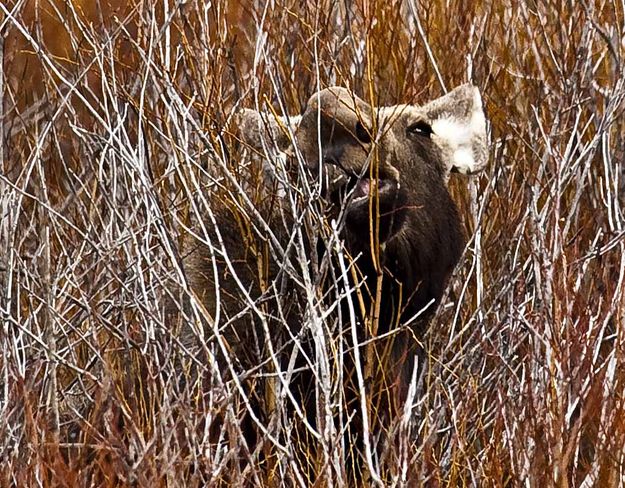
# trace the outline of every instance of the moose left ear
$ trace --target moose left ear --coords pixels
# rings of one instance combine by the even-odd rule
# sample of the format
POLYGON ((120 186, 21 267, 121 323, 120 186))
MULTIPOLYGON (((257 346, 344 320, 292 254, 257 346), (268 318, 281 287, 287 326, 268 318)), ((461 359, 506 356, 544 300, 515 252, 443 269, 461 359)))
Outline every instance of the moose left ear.
POLYGON ((242 109, 234 118, 234 127, 241 141, 259 151, 262 151, 265 145, 270 148, 275 148, 279 151, 285 151, 291 144, 287 130, 287 126, 291 126, 292 130, 297 129, 301 116, 292 116, 278 117, 266 112, 261 112, 251 109, 242 109))
POLYGON ((468 175, 477 173, 484 169, 487 163, 487 142, 485 120, 480 92, 476 87, 470 84, 466 84, 456 88, 440 98, 429 103, 422 108, 431 124, 432 132, 431 137, 441 148, 446 165, 447 173, 456 172, 468 175))

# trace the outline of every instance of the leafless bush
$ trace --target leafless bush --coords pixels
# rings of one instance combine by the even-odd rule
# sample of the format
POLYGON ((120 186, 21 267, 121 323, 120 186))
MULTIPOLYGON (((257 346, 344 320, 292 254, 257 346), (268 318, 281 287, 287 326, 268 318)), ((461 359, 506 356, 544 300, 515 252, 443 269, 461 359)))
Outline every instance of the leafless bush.
MULTIPOLYGON (((345 485, 348 444, 344 431, 356 414, 364 418, 366 470, 379 485, 618 486, 624 482, 625 418, 623 392, 624 289, 623 140, 623 5, 609 2, 417 2, 413 1, 367 2, 94 2, 43 0, 0 3, 0 31, 3 40, 0 257, 2 333, 0 337, 0 451, 2 482, 6 486, 101 485, 345 485), (428 358, 414 373, 404 409, 383 425, 371 400, 381 384, 368 381, 365 342, 357 382, 359 411, 346 407, 344 359, 354 336, 355 316, 338 325, 339 301, 344 301, 350 263, 318 200, 318 188, 301 167, 293 175, 278 164, 270 137, 259 150, 247 147, 238 139, 232 119, 242 106, 280 114, 298 114, 309 96, 320 88, 339 83, 377 104, 423 101, 469 79, 481 88, 491 123, 490 169, 466 191, 450 181, 471 238, 443 303, 423 340, 428 358), (183 253, 189 236, 204 243, 229 267, 214 213, 225 206, 250 235, 243 247, 258 256, 257 276, 268 276, 267 262, 284 263, 275 280, 262 280, 263 300, 243 300, 239 316, 226 309, 210 314, 190 284, 183 253), (232 326, 244 315, 259 323, 252 343, 266 358, 260 365, 246 365, 231 336, 232 326), (314 423, 296 393, 293 379, 304 368, 313 371, 314 423), (267 221, 267 184, 285 211, 283 221, 267 221), (331 254, 317 263, 305 240, 318 237, 331 254), (179 335, 184 327, 201 339, 191 346, 179 335), (322 288, 319 276, 334 276, 336 287, 322 288), (287 318, 293 312, 304 320, 294 328, 287 318)), ((241 280, 235 293, 245 298, 246 284, 241 280)))

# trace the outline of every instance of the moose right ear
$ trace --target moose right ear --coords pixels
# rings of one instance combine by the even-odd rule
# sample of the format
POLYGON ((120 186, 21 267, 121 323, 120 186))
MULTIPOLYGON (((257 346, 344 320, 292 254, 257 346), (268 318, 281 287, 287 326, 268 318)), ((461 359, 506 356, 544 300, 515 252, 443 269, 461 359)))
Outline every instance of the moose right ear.
POLYGON ((301 116, 289 116, 277 117, 272 114, 265 112, 261 112, 251 109, 242 109, 234 118, 234 126, 235 132, 242 142, 259 151, 263 151, 263 148, 276 148, 282 152, 289 148, 291 144, 288 127, 294 132, 299 124, 301 116))
POLYGON ((474 85, 466 84, 455 89, 421 108, 430 123, 432 139, 437 143, 443 152, 448 172, 458 172, 464 174, 474 174, 483 170, 488 162, 486 124, 480 92, 474 85))

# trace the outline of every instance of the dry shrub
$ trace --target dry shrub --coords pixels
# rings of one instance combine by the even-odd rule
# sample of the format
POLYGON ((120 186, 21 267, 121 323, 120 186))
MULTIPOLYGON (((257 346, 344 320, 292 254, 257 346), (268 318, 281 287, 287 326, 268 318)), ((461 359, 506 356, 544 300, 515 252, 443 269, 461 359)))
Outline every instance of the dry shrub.
MULTIPOLYGON (((269 362, 241 383, 215 358, 215 337, 201 357, 180 342, 165 307, 187 288, 180 257, 182 240, 216 203, 220 191, 242 216, 242 225, 262 227, 241 190, 242 173, 262 180, 262 171, 241 169, 261 162, 229 132, 231 115, 244 106, 297 114, 315 90, 338 83, 376 104, 426 101, 469 79, 481 88, 491 125, 490 169, 468 186, 452 178, 451 189, 463 212, 469 243, 441 308, 423 341, 429 356, 415 377, 405 409, 387 424, 386 442, 369 428, 367 470, 384 485, 472 486, 616 486, 623 483, 625 436, 623 388, 624 261, 623 170, 623 7, 611 2, 402 1, 372 2, 96 1, 29 0, 0 3, 3 66, 0 169, 0 257, 2 332, 0 339, 0 454, 3 486, 223 485, 344 485, 347 444, 341 430, 352 418, 343 401, 341 357, 349 343, 315 292, 302 305, 309 329, 326 331, 316 337, 310 367, 316 372, 317 422, 311 425, 293 409, 286 383, 276 380, 280 361, 269 362), (247 442, 242 422, 250 422, 260 441, 247 442), (265 409, 254 418, 251 398, 265 409)), ((327 229, 313 205, 302 217, 306 229, 327 229)), ((204 311, 196 303, 185 320, 202 324, 204 311)), ((296 208, 310 196, 288 187, 296 208)), ((254 313, 275 320, 276 311, 259 305, 254 313)), ((374 428, 383 413, 372 409, 369 421, 374 428)), ((368 383, 364 403, 381 387, 368 383)), ((305 266, 291 271, 307 279, 305 266)))

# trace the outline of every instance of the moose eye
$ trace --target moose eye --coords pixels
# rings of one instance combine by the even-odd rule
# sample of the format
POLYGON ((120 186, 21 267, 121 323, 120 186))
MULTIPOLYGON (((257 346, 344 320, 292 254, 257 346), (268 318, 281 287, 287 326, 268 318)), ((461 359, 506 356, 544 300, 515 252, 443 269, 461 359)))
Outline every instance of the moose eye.
POLYGON ((427 122, 423 121, 419 121, 412 124, 407 128, 407 132, 427 137, 429 138, 433 132, 432 127, 427 122))
POLYGON ((371 137, 368 131, 367 130, 359 120, 356 124, 355 130, 355 134, 359 141, 363 143, 367 144, 371 142, 371 137))

